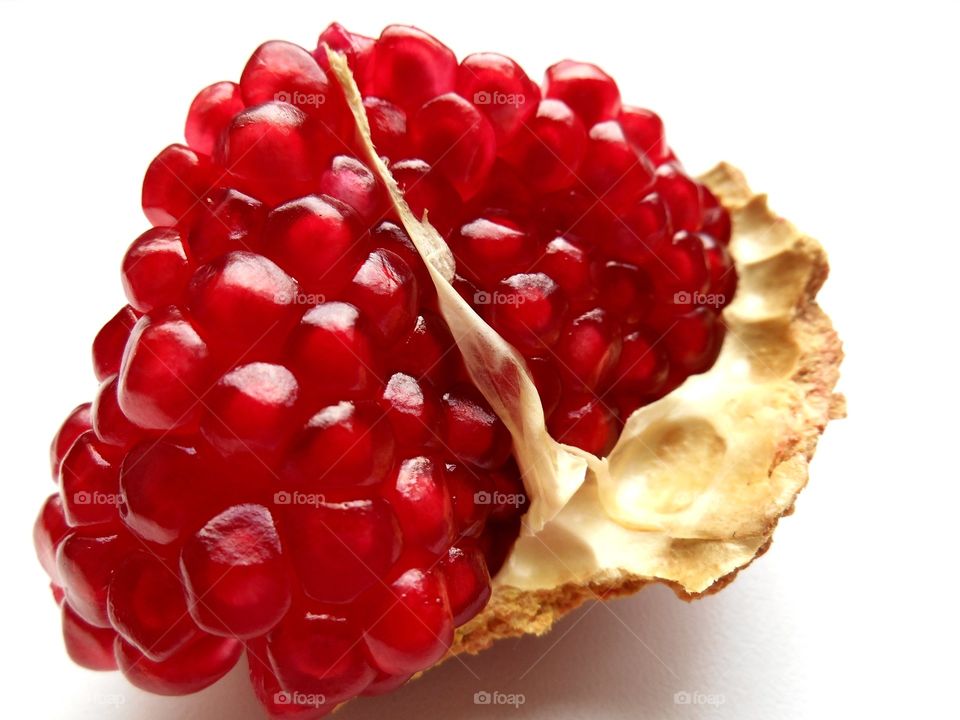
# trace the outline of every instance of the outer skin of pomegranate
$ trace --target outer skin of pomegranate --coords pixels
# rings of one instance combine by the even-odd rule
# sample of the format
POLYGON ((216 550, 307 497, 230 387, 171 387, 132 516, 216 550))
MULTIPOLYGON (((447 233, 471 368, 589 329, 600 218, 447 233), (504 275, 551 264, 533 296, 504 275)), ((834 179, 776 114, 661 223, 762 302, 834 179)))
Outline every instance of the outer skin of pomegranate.
POLYGON ((353 121, 326 63, 325 44, 345 54, 361 88, 376 148, 386 159, 410 205, 442 231, 457 259, 456 287, 486 320, 523 354, 542 396, 550 433, 601 456, 610 450, 628 414, 713 365, 723 338, 721 311, 736 290, 728 215, 708 191, 686 175, 668 146, 655 112, 623 104, 614 79, 593 65, 567 60, 552 66, 539 87, 513 60, 494 53, 476 53, 461 61, 440 41, 417 28, 390 26, 375 40, 332 24, 312 52, 278 40, 259 46, 238 78, 203 88, 188 109, 184 144, 169 145, 148 167, 142 187, 143 209, 151 227, 134 240, 121 265, 126 303, 96 336, 93 347, 96 400, 72 410, 53 440, 49 458, 60 492, 47 500, 33 530, 38 557, 51 579, 70 656, 92 670, 120 669, 136 686, 164 695, 194 692, 224 676, 246 648, 255 693, 273 718, 319 718, 355 695, 386 693, 444 656, 457 628, 480 612, 491 595, 491 582, 517 534, 526 499, 507 430, 474 386, 439 309, 430 276, 371 170, 360 160, 353 121))

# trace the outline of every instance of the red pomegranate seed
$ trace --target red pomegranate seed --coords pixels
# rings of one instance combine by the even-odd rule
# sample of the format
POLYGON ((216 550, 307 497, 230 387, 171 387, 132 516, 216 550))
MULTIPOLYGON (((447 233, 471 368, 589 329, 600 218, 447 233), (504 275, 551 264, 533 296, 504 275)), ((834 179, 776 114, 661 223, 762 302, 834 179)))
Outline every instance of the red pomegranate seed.
POLYGON ((702 231, 724 246, 729 245, 732 231, 731 219, 729 214, 720 204, 717 198, 705 187, 700 186, 703 212, 702 231))
POLYGON ((526 221, 532 218, 534 199, 532 191, 521 178, 516 170, 508 163, 501 159, 497 159, 490 172, 486 183, 468 204, 464 217, 470 218, 485 217, 512 218, 518 221, 526 221))
MULTIPOLYGON (((618 318, 627 323, 636 323, 645 317, 652 311, 654 303, 654 287, 646 270, 624 263, 610 261, 602 268, 598 282, 600 289, 600 302, 612 317, 618 318)), ((661 268, 660 273, 667 272, 665 268, 661 268)))
POLYGON ((63 538, 57 549, 57 573, 62 581, 67 601, 83 620, 94 626, 105 628, 110 626, 107 609, 107 593, 113 570, 121 559, 130 552, 131 542, 129 538, 116 529, 102 526, 91 526, 73 530, 63 538))
POLYGON ((300 577, 304 592, 312 598, 321 602, 344 603, 352 601, 369 588, 379 584, 380 579, 399 557, 402 543, 400 528, 389 505, 380 498, 335 503, 324 502, 308 495, 287 495, 279 498, 291 501, 287 508, 287 531, 291 558, 300 577))
POLYGON ((261 255, 242 251, 234 251, 199 269, 190 284, 188 305, 198 325, 210 339, 213 349, 229 363, 245 359, 269 357, 285 339, 287 334, 297 321, 299 313, 297 305, 300 294, 296 282, 275 264, 261 255))
POLYGON ((600 309, 595 309, 569 321, 562 331, 555 350, 561 368, 590 389, 594 389, 601 385, 608 377, 619 359, 621 347, 621 341, 619 329, 608 313, 600 309))
POLYGON ((57 569, 56 556, 59 545, 70 529, 65 517, 62 501, 59 494, 52 494, 45 502, 35 522, 33 530, 33 537, 35 550, 41 565, 51 580, 58 585, 62 583, 57 569))
POLYGON ((450 243, 457 256, 459 272, 477 280, 482 286, 491 287, 504 277, 528 270, 533 262, 531 239, 514 223, 505 219, 479 218, 464 224, 450 243))
POLYGON ((323 301, 327 295, 337 294, 349 281, 366 257, 354 223, 354 214, 348 206, 330 197, 310 195, 290 202, 275 209, 268 217, 264 233, 267 254, 297 280, 304 291, 318 295, 314 303, 323 301))
POLYGON ((552 345, 559 335, 561 321, 566 304, 561 295, 559 287, 550 277, 543 273, 526 273, 510 276, 501 282, 494 293, 489 296, 491 303, 490 314, 493 324, 505 338, 522 351, 535 351, 546 345, 552 345))
POLYGON ((709 280, 708 285, 709 295, 705 299, 710 306, 721 309, 731 302, 735 293, 737 284, 737 276, 733 260, 725 245, 715 240, 712 236, 705 233, 699 233, 698 236, 703 246, 709 280))
POLYGON ((350 32, 339 23, 333 22, 318 37, 318 46, 314 53, 315 58, 320 66, 327 70, 328 63, 324 44, 332 49, 345 55, 351 68, 355 74, 361 73, 369 59, 375 42, 373 38, 350 32))
POLYGON ((658 302, 678 313, 686 312, 706 289, 709 279, 703 243, 699 235, 680 231, 674 236, 671 242, 660 249, 658 260, 659 269, 655 268, 654 287, 658 302))
POLYGON ((376 588, 369 615, 371 623, 364 633, 367 648, 375 665, 383 672, 399 675, 413 673, 430 666, 445 655, 453 641, 453 621, 445 587, 441 578, 435 573, 413 568, 408 570, 391 582, 388 587, 376 588))
POLYGON ((206 344, 190 321, 174 308, 153 311, 139 319, 132 332, 120 367, 118 396, 120 408, 132 422, 145 429, 167 430, 184 426, 196 421, 199 412, 198 401, 207 388, 209 354, 206 344))
POLYGON ((497 141, 502 144, 515 135, 535 111, 540 100, 540 91, 516 62, 505 56, 494 53, 476 53, 466 57, 459 66, 456 88, 459 95, 473 103, 489 120, 496 134, 497 141))
POLYGON ((138 688, 158 695, 184 695, 193 693, 208 687, 225 675, 237 662, 244 647, 237 639, 201 636, 180 649, 163 661, 157 662, 149 659, 133 646, 118 638, 115 649, 117 665, 128 681, 138 688))
POLYGON ((422 456, 405 459, 401 464, 395 480, 389 490, 387 496, 397 516, 406 544, 422 548, 435 555, 439 555, 449 547, 455 536, 453 512, 451 500, 444 484, 442 470, 434 459, 422 456))
POLYGON ((322 409, 311 418, 297 440, 287 473, 297 486, 313 488, 332 487, 359 487, 376 485, 385 478, 394 461, 394 440, 381 409, 370 401, 343 401, 322 409))
POLYGON ((62 628, 65 646, 69 657, 80 666, 93 671, 110 671, 118 669, 114 653, 114 643, 117 636, 116 632, 109 628, 96 627, 88 623, 73 610, 68 603, 62 603, 62 628))
POLYGON ((435 427, 438 402, 429 386, 425 387, 414 378, 403 373, 394 373, 387 383, 381 400, 398 447, 402 450, 406 448, 416 449, 435 442, 435 427))
POLYGON ((664 203, 656 193, 651 193, 625 211, 611 225, 609 231, 603 238, 603 249, 612 259, 635 265, 649 264, 656 273, 663 270, 655 256, 669 240, 669 217, 664 203))
POLYGON ((696 182, 687 176, 675 164, 663 164, 656 170, 656 190, 668 208, 672 228, 676 231, 686 230, 691 232, 699 229, 702 221, 702 211, 701 188, 696 182))
POLYGON ((546 246, 542 256, 536 267, 556 282, 567 296, 579 298, 592 295, 589 255, 585 246, 575 239, 561 235, 552 239, 546 246))
POLYGON ((222 377, 204 400, 204 411, 199 427, 205 439, 223 455, 248 453, 264 458, 283 448, 296 429, 300 417, 298 381, 285 366, 260 362, 239 366, 222 377))
POLYGON ((247 106, 254 106, 273 101, 280 101, 290 104, 307 113, 315 112, 326 103, 330 93, 330 86, 327 76, 310 53, 298 46, 284 41, 270 41, 261 45, 251 56, 242 73, 239 85, 243 99, 247 106))
POLYGON ((503 150, 503 156, 515 167, 526 182, 538 192, 549 192, 562 189, 573 184, 587 148, 587 135, 583 124, 566 104, 558 100, 544 99, 539 104, 535 114, 516 135, 513 142, 503 150))
POLYGON ((275 674, 268 656, 266 638, 258 638, 246 642, 246 653, 249 670, 249 678, 256 697, 272 720, 319 720, 334 711, 335 705, 326 703, 326 699, 322 694, 283 689, 275 674))
POLYGON ((556 406, 563 390, 561 385, 560 376, 555 363, 550 358, 527 358, 527 365, 539 394, 544 413, 547 417, 556 406))
POLYGON ((454 366, 459 356, 454 347, 454 341, 444 321, 433 313, 426 313, 417 317, 413 330, 395 347, 391 354, 392 367, 420 381, 427 380, 436 387, 447 387, 453 379, 455 370, 454 366))
POLYGON ((469 388, 461 386, 443 395, 441 408, 442 412, 441 426, 444 447, 454 455, 478 467, 489 468, 499 467, 506 461, 511 449, 510 436, 502 422, 493 412, 483 398, 476 392, 469 388))
POLYGON ((468 101, 452 92, 434 98, 425 104, 412 118, 410 138, 417 155, 428 162, 452 184, 464 199, 469 199, 477 193, 484 183, 492 167, 496 152, 496 140, 493 129, 488 120, 468 101))
POLYGON ((438 172, 434 172, 429 164, 419 159, 398 161, 390 165, 390 171, 404 195, 406 201, 417 218, 422 219, 428 213, 429 222, 442 235, 447 236, 453 228, 461 206, 461 200, 459 194, 438 172))
POLYGON ((190 641, 198 637, 200 633, 189 617, 183 589, 176 571, 148 552, 136 552, 125 559, 113 573, 108 587, 107 600, 108 615, 112 626, 124 639, 150 660, 157 661, 165 660, 190 641))
POLYGON ((174 228, 155 227, 149 230, 135 240, 125 255, 122 265, 123 287, 131 306, 141 312, 148 312, 154 308, 181 303, 184 291, 192 273, 192 268, 179 232, 174 228))
POLYGON ((602 401, 587 393, 568 393, 561 398, 560 403, 548 419, 548 428, 552 436, 561 442, 578 447, 601 457, 606 455, 613 447, 619 433, 619 428, 612 412, 602 401))
POLYGON ((623 106, 617 119, 624 133, 636 152, 643 154, 653 165, 659 165, 666 161, 669 155, 669 150, 665 141, 664 126, 660 117, 652 111, 632 106, 623 106))
MULTIPOLYGON (((659 338, 643 331, 638 331, 625 336, 618 364, 613 374, 616 379, 617 392, 626 393, 636 399, 654 395, 660 390, 667 378, 669 369, 663 346, 658 343, 659 338)), ((636 405, 630 409, 630 412, 640 406, 636 405)))
POLYGON ((117 449, 100 441, 92 431, 87 431, 80 436, 67 453, 60 468, 60 480, 64 511, 67 521, 71 526, 104 524, 115 520, 118 497, 119 465, 120 454, 117 449))
POLYGON ((204 198, 217 184, 221 175, 208 158, 183 145, 174 144, 166 148, 152 161, 145 174, 142 190, 142 206, 147 219, 155 226, 189 225, 202 209, 204 198))
POLYGON ((73 409, 61 426, 52 440, 50 448, 50 460, 53 479, 59 481, 60 466, 64 457, 78 437, 92 428, 91 403, 84 403, 73 409))
POLYGON ((490 495, 484 498, 490 503, 490 514, 491 520, 504 521, 520 517, 527 504, 524 486, 515 463, 511 460, 506 467, 491 474, 489 479, 491 490, 490 495))
POLYGON ((612 78, 594 64, 565 60, 549 67, 545 75, 543 91, 545 97, 562 100, 575 112, 588 127, 597 123, 616 118, 621 108, 620 94, 616 84, 612 78))
POLYGON ((191 614, 200 627, 211 633, 228 637, 250 638, 262 635, 272 629, 289 609, 291 600, 287 563, 282 551, 280 538, 270 511, 261 505, 247 504, 229 508, 212 519, 185 544, 181 557, 181 566, 191 614))
POLYGON ((237 83, 223 81, 215 83, 201 90, 193 100, 188 113, 185 129, 185 137, 190 147, 198 153, 205 155, 212 155, 219 141, 222 132, 229 123, 232 117, 244 109, 244 103, 237 83))
POLYGON ((468 469, 464 464, 448 464, 444 468, 444 481, 450 496, 457 538, 477 537, 482 531, 490 511, 490 503, 479 502, 484 496, 478 493, 489 492, 485 475, 472 468, 468 469))
POLYGON ((398 106, 382 98, 369 96, 364 98, 363 103, 370 129, 372 142, 379 155, 392 159, 400 159, 408 141, 407 136, 407 117, 405 112, 398 106))
POLYGON ((654 182, 654 168, 644 156, 638 154, 628 142, 619 123, 611 120, 593 125, 589 130, 587 151, 579 171, 579 175, 604 208, 615 213, 628 209, 652 189, 654 182))
POLYGON ((370 320, 384 342, 389 346, 411 331, 416 323, 418 292, 416 278, 408 265, 397 255, 389 250, 377 249, 371 253, 357 271, 346 293, 346 299, 353 304, 370 320))
POLYGON ((450 547, 440 567, 447 590, 454 626, 458 627, 474 617, 486 604, 491 594, 490 578, 483 554, 467 543, 460 546, 450 547))
POLYGON ((400 25, 392 25, 385 28, 376 42, 363 76, 364 94, 385 98, 409 111, 414 110, 432 98, 454 90, 457 71, 457 61, 452 51, 432 36, 416 28, 400 25))
POLYGON ((132 329, 136 323, 139 316, 130 306, 124 306, 98 333, 93 343, 92 352, 94 369, 97 380, 102 382, 111 376, 119 372, 122 356, 132 329))
POLYGON ((334 158, 331 167, 320 177, 319 192, 338 199, 350 206, 362 220, 368 223, 381 219, 386 206, 386 200, 376 178, 370 169, 354 157, 346 155, 339 155, 334 158))
POLYGON ((666 333, 665 342, 672 369, 682 371, 686 376, 703 372, 713 365, 719 353, 724 335, 724 326, 715 314, 705 307, 698 307, 685 314, 677 317, 666 333))
POLYGON ((256 251, 260 244, 260 236, 267 211, 260 201, 231 188, 220 188, 211 194, 204 206, 206 212, 200 213, 190 231, 187 239, 191 254, 197 264, 206 263, 234 250, 256 251))
POLYGON ((355 307, 348 303, 331 301, 317 305, 305 314, 289 340, 289 355, 292 368, 310 381, 307 386, 311 399, 330 402, 340 397, 358 397, 370 391, 376 382, 378 362, 374 355, 374 347, 366 321, 355 307))
POLYGON ((293 609, 268 636, 266 646, 269 659, 281 686, 294 695, 318 695, 324 698, 324 705, 335 706, 338 702, 356 696, 365 689, 374 678, 375 672, 364 655, 358 623, 342 611, 329 611, 309 609, 293 609))

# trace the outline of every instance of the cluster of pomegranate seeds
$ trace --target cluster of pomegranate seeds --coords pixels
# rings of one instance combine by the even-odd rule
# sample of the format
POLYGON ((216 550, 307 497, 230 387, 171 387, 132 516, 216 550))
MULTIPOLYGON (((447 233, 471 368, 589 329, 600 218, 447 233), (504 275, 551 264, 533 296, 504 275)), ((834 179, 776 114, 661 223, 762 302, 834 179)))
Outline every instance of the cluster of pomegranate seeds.
POLYGON ((662 122, 650 111, 622 105, 614 80, 592 65, 566 61, 551 67, 541 90, 509 57, 483 52, 458 62, 448 47, 414 27, 389 26, 376 41, 331 24, 314 52, 275 40, 258 47, 237 82, 218 82, 199 92, 186 117, 186 145, 170 145, 150 165, 143 180, 143 210, 153 226, 134 241, 121 264, 127 303, 98 333, 92 347, 97 397, 71 411, 51 445, 51 465, 60 492, 47 499, 35 526, 35 546, 61 609, 69 656, 86 668, 119 669, 137 686, 162 694, 192 693, 219 679, 246 652, 254 691, 273 717, 322 718, 344 699, 387 692, 445 656, 456 628, 478 614, 491 595, 490 579, 510 552, 526 502, 507 430, 472 383, 439 308, 427 270, 362 156, 350 112, 326 61, 325 46, 345 54, 359 82, 375 142, 416 213, 426 210, 458 258, 457 288, 527 359, 556 438, 600 454, 609 450, 626 415, 713 364, 724 333, 719 313, 735 291, 736 277, 729 255, 730 217, 704 187, 685 175, 664 141, 662 122))

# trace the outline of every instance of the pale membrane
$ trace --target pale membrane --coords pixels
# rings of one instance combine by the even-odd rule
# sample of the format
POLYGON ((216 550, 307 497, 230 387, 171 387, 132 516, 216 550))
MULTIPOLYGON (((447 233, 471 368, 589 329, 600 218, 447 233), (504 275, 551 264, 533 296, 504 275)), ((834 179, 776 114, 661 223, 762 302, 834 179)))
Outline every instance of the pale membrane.
POLYGON ((741 277, 735 299, 724 312, 729 330, 718 361, 709 372, 689 378, 679 389, 632 414, 611 454, 605 459, 555 441, 547 434, 541 402, 520 355, 473 311, 450 284, 456 266, 450 249, 425 218, 416 219, 373 146, 360 95, 344 58, 328 50, 329 61, 355 116, 367 163, 380 177, 405 228, 424 259, 437 289, 440 309, 462 351, 470 376, 512 433, 515 453, 531 503, 520 538, 494 582, 494 596, 483 613, 458 631, 458 650, 476 650, 499 636, 545 630, 553 620, 598 590, 612 594, 631 592, 649 582, 665 582, 686 597, 716 589, 767 547, 777 520, 792 509, 795 498, 807 481, 807 464, 826 421, 843 414, 843 398, 832 393, 842 352, 835 334, 813 299, 828 270, 821 246, 769 211, 764 197, 752 195, 737 170, 722 164, 702 178, 732 214, 734 233, 730 248, 741 277))

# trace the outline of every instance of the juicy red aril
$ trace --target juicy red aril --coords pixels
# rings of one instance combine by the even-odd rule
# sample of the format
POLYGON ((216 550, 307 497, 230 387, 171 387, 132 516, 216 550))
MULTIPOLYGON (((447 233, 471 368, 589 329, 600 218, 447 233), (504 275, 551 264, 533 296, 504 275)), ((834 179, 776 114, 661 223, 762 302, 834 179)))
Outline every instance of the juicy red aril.
POLYGON ((737 277, 733 261, 726 246, 705 233, 698 234, 704 249, 704 253, 709 279, 708 286, 710 295, 707 299, 711 304, 719 308, 723 308, 732 301, 737 282, 737 277))
POLYGON ((524 273, 510 276, 501 282, 490 297, 490 316, 493 326, 522 351, 538 350, 545 345, 552 345, 558 337, 565 305, 557 284, 548 276, 542 273, 524 273))
POLYGON ((724 246, 729 245, 732 231, 730 215, 713 194, 706 187, 700 186, 703 211, 702 231, 724 246))
POLYGON ((119 531, 101 526, 74 529, 64 537, 57 550, 57 572, 63 584, 67 601, 83 620, 94 626, 105 628, 110 626, 107 609, 107 593, 113 570, 122 557, 129 552, 130 540, 119 531))
POLYGON ((484 557, 479 551, 467 544, 451 547, 440 566, 447 590, 454 626, 459 626, 475 616, 486 605, 491 593, 490 578, 484 557))
POLYGON ((568 187, 573 183, 587 147, 587 135, 583 124, 566 104, 558 100, 544 99, 539 103, 535 115, 527 121, 504 152, 505 159, 513 165, 528 184, 538 192, 549 192, 568 187))
POLYGON ((587 63, 564 60, 548 68, 544 82, 544 97, 561 100, 574 110, 586 125, 590 126, 616 117, 621 107, 620 95, 616 84, 612 78, 595 65, 587 63))
POLYGON ((651 193, 625 211, 612 225, 603 238, 603 249, 612 259, 636 265, 649 263, 654 271, 661 272, 660 264, 656 257, 669 237, 669 219, 665 205, 657 193, 651 193))
POLYGON ((117 450, 100 441, 91 430, 80 436, 65 456, 60 468, 60 481, 64 512, 70 526, 108 523, 115 518, 118 493, 119 470, 117 450))
POLYGON ((382 216, 385 205, 385 197, 373 172, 357 159, 347 155, 339 155, 333 159, 331 167, 320 177, 319 192, 338 199, 353 208, 361 219, 369 223, 377 220, 382 216))
POLYGON ((266 633, 278 623, 290 606, 288 571, 279 536, 270 511, 263 506, 248 504, 229 508, 212 519, 185 544, 181 557, 181 566, 189 601, 190 613, 199 626, 208 632, 229 637, 251 638, 266 633))
POLYGON ((418 316, 414 328, 394 349, 392 356, 393 367, 419 380, 427 380, 437 387, 445 386, 451 381, 454 369, 453 367, 457 354, 454 348, 454 341, 444 321, 433 313, 426 313, 418 316))
POLYGON ((121 448, 125 448, 132 444, 143 435, 143 430, 132 423, 123 413, 119 405, 118 396, 118 376, 113 376, 102 384, 95 398, 92 409, 92 419, 94 431, 98 439, 104 443, 121 448))
POLYGON ((294 695, 322 695, 325 705, 333 706, 362 692, 373 679, 375 674, 364 653, 358 623, 342 613, 307 609, 294 609, 268 636, 266 646, 270 664, 274 670, 281 686, 294 695))
POLYGON ((327 75, 310 54, 299 46, 284 41, 270 41, 261 45, 252 55, 242 73, 239 84, 243 99, 248 107, 276 100, 291 104, 306 112, 325 104, 330 91, 327 75))
POLYGON ((560 403, 548 419, 548 428, 552 436, 561 442, 578 447, 600 456, 606 455, 612 448, 620 431, 615 417, 610 409, 602 401, 587 393, 569 393, 561 399, 560 403))
POLYGON ((42 567, 53 582, 59 585, 61 581, 58 573, 56 559, 57 550, 60 543, 70 530, 65 517, 60 494, 52 494, 46 501, 34 524, 33 533, 34 544, 36 553, 42 567))
POLYGON ((326 704, 323 694, 286 690, 281 685, 268 658, 267 646, 265 638, 257 638, 246 643, 246 655, 249 668, 249 679, 256 697, 272 720, 318 720, 332 712, 335 706, 326 704))
POLYGON ((599 283, 601 289, 600 302, 612 317, 622 318, 626 323, 635 323, 649 314, 654 306, 654 288, 646 271, 626 263, 608 262, 600 272, 599 283))
POLYGON ((561 333, 555 349, 561 368, 568 372, 590 389, 596 388, 610 373, 619 358, 621 343, 619 329, 612 320, 609 314, 596 308, 570 321, 561 333))
POLYGON ((476 279, 484 286, 494 286, 500 279, 529 268, 532 260, 531 241, 528 235, 508 220, 480 218, 464 224, 451 242, 452 249, 458 254, 458 270, 476 279))
POLYGON ((321 602, 344 603, 352 601, 364 591, 380 582, 380 578, 399 557, 402 545, 400 529, 390 505, 380 498, 328 504, 310 496, 313 503, 288 504, 286 522, 290 545, 291 559, 299 573, 304 592, 312 598, 321 602))
POLYGON ((703 243, 699 235, 685 232, 678 232, 670 243, 664 246, 658 256, 659 269, 655 277, 654 286, 658 299, 662 306, 680 313, 685 312, 705 290, 709 279, 703 243))
POLYGON ((516 62, 505 56, 494 53, 478 53, 467 56, 461 63, 457 75, 457 93, 474 104, 488 119, 496 133, 497 141, 502 143, 509 140, 535 111, 540 99, 540 91, 516 62))
POLYGON ((679 316, 666 332, 665 342, 673 369, 682 371, 686 375, 700 373, 712 366, 719 353, 724 333, 722 322, 709 308, 698 307, 686 314, 679 316))
POLYGON ((472 104, 455 93, 447 93, 427 102, 411 120, 411 141, 418 157, 427 161, 453 185, 464 199, 469 199, 480 189, 493 165, 496 149, 496 141, 493 129, 489 122, 472 104))
POLYGON ((134 686, 152 693, 162 695, 184 695, 194 693, 211 685, 225 675, 237 663, 243 648, 239 640, 209 636, 200 636, 179 649, 165 660, 159 662, 151 660, 128 643, 118 637, 115 649, 117 663, 122 673, 134 686))
POLYGON ((702 203, 700 186, 692 179, 686 176, 679 168, 671 164, 664 164, 656 170, 656 189, 668 208, 672 228, 676 231, 695 231, 699 229, 702 221, 702 203))
POLYGON ((314 56, 320 66, 327 70, 328 62, 324 46, 328 46, 332 49, 345 55, 351 68, 354 73, 359 73, 367 62, 375 42, 373 38, 350 32, 339 23, 333 22, 319 35, 318 44, 314 56))
POLYGON ((407 117, 405 112, 398 106, 384 99, 375 97, 365 97, 363 103, 370 129, 371 139, 378 154, 393 159, 400 159, 402 150, 407 144, 407 117))
POLYGON ((403 573, 386 587, 378 588, 372 603, 370 617, 375 619, 364 635, 367 648, 375 665, 384 672, 398 675, 415 672, 420 668, 429 667, 445 655, 453 640, 453 620, 443 580, 437 573, 413 568, 403 573))
POLYGON ((296 378, 288 369, 280 365, 265 363, 251 363, 236 368, 222 377, 204 400, 204 413, 201 419, 200 429, 207 441, 224 455, 240 453, 267 454, 280 449, 294 432, 299 416, 298 398, 299 388, 296 378))
POLYGON ((442 553, 454 539, 453 511, 451 501, 444 484, 442 470, 432 458, 421 456, 404 460, 400 465, 396 478, 387 496, 397 516, 406 543, 421 547, 434 554, 442 553))
POLYGON ((659 165, 668 159, 669 151, 665 139, 663 122, 657 114, 649 110, 630 106, 623 106, 617 119, 628 140, 635 150, 646 157, 655 165, 659 165))
POLYGON ((438 410, 438 403, 429 386, 425 387, 413 377, 402 373, 395 373, 387 382, 381 401, 397 444, 401 448, 421 448, 429 444, 434 444, 435 434, 434 427, 438 410))
POLYGON ((168 566, 148 552, 136 552, 125 559, 113 574, 108 587, 107 600, 108 614, 112 627, 129 643, 150 660, 161 661, 169 657, 180 648, 200 634, 189 617, 183 590, 176 569, 168 566))
POLYGON ((342 401, 320 410, 308 422, 295 442, 288 473, 297 485, 313 489, 327 487, 358 487, 374 485, 384 479, 394 460, 394 441, 381 410, 372 403, 364 401, 342 401))
POLYGON ((590 127, 586 155, 578 174, 605 208, 617 212, 627 209, 653 187, 654 169, 642 155, 638 155, 627 141, 619 124, 615 121, 605 121, 590 127))
POLYGON ((416 28, 399 25, 393 25, 385 28, 375 44, 361 81, 364 94, 382 97, 409 111, 417 108, 430 99, 453 90, 456 82, 457 62, 453 52, 432 36, 416 28))
POLYGON ((478 496, 478 501, 482 499, 490 503, 490 515, 492 520, 503 521, 518 518, 522 513, 526 504, 526 497, 517 466, 511 461, 506 467, 492 474, 489 479, 491 491, 487 496, 482 495, 478 496))
POLYGON ((351 209, 331 197, 311 195, 287 203, 275 209, 268 217, 264 233, 264 244, 267 254, 296 279, 305 292, 319 294, 317 302, 323 301, 325 295, 338 293, 350 280, 363 260, 364 254, 359 243, 351 209))
POLYGON ((62 604, 62 628, 65 647, 70 658, 79 665, 87 669, 97 671, 109 671, 118 669, 114 653, 114 644, 117 634, 113 629, 94 626, 88 623, 74 611, 68 602, 62 604))
POLYGON ((140 312, 147 312, 156 307, 179 303, 192 273, 192 269, 181 236, 175 228, 156 227, 149 230, 135 240, 125 255, 122 266, 122 274, 124 289, 131 305, 140 312))
POLYGON ((547 245, 537 267, 549 277, 554 280, 569 297, 578 297, 592 294, 589 259, 587 252, 582 245, 570 238, 559 236, 551 240, 547 245))
POLYGON ((390 346, 413 328, 417 317, 416 309, 418 297, 417 282, 412 270, 399 256, 389 250, 377 249, 372 252, 357 271, 346 294, 347 299, 369 318, 385 343, 390 346))
POLYGON ((663 346, 657 342, 658 338, 642 331, 637 331, 624 337, 618 365, 613 373, 618 391, 629 393, 636 396, 653 396, 664 385, 669 369, 663 346))
POLYGON ((478 536, 484 528, 484 524, 490 513, 490 503, 477 502, 485 496, 477 493, 489 492, 486 486, 486 475, 482 475, 462 464, 447 464, 444 468, 444 481, 450 497, 457 537, 461 538, 478 536))
POLYGON ((144 177, 142 191, 142 206, 147 219, 155 226, 174 226, 180 224, 187 225, 200 212, 203 199, 215 186, 221 174, 206 157, 183 145, 171 145, 162 151, 149 166, 144 177))
POLYGON ((413 213, 418 219, 422 219, 427 210, 429 222, 445 237, 453 227, 461 201, 459 194, 442 176, 439 172, 434 171, 427 162, 418 159, 408 160, 391 163, 390 170, 413 213))
POLYGON ((77 438, 92 427, 91 410, 91 403, 85 403, 74 408, 63 423, 52 440, 50 448, 50 458, 52 474, 55 481, 59 481, 60 466, 64 457, 77 438))
POLYGON ((224 81, 215 83, 201 90, 194 99, 189 110, 185 127, 185 136, 190 147, 198 153, 212 156, 223 130, 234 116, 245 108, 239 87, 236 83, 224 81))
POLYGON ((153 311, 139 319, 132 332, 120 368, 118 395, 120 408, 131 421, 145 429, 167 430, 188 424, 196 420, 198 413, 198 400, 207 389, 209 352, 206 344, 190 321, 174 308, 153 311))
POLYGON ((493 412, 485 401, 476 393, 460 386, 442 397, 442 420, 443 446, 457 456, 479 467, 492 468, 502 465, 506 460, 511 447, 509 434, 502 422, 493 412))
POLYGON ((232 250, 242 250, 255 251, 260 245, 260 235, 265 218, 266 210, 260 201, 231 188, 220 188, 210 195, 204 205, 204 212, 200 213, 190 230, 187 239, 191 254, 197 264, 209 262, 232 250))
POLYGON ((119 372, 122 356, 132 329, 136 323, 139 316, 130 306, 124 306, 115 316, 103 326, 96 336, 93 343, 92 352, 94 369, 97 380, 101 382, 119 372))

